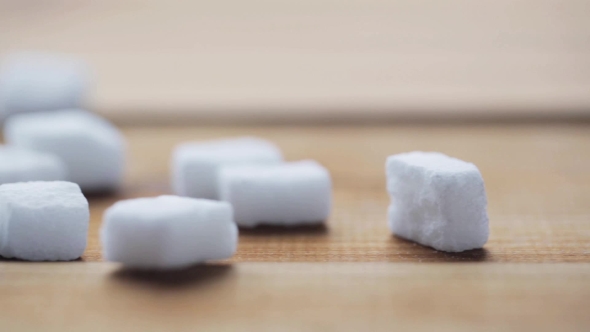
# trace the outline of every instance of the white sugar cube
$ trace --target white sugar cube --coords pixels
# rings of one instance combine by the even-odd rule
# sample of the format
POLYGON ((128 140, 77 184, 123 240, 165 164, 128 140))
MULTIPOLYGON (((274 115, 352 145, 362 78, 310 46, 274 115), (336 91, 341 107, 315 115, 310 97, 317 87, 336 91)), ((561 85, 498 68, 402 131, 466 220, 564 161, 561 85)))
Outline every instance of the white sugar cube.
POLYGON ((274 165, 255 165, 227 166, 222 168, 219 178, 219 190, 221 200, 231 203, 234 208, 235 221, 238 225, 246 227, 253 227, 259 224, 280 225, 320 224, 325 222, 329 215, 331 207, 331 181, 329 171, 314 161, 301 161, 274 165))
POLYGON ((4 133, 7 142, 16 146, 53 154, 59 157, 67 167, 68 180, 77 183, 84 191, 93 191, 110 190, 118 187, 122 180, 124 170, 126 145, 123 137, 119 131, 107 121, 92 113, 76 109, 50 112, 25 113, 12 116, 6 121, 4 133))
POLYGON ((66 179, 66 168, 63 162, 59 158, 54 155, 16 147, 0 145, 0 184, 17 182, 40 181, 54 181, 66 179))
POLYGON ((389 223, 391 231, 399 236, 442 251, 459 252, 482 247, 488 241, 488 232, 487 199, 483 179, 477 167, 473 164, 438 153, 413 152, 389 156, 386 163, 387 189, 392 198, 388 213, 389 223))
POLYGON ((86 247, 89 222, 89 209, 87 200, 82 194, 78 185, 70 182, 53 181, 51 182, 25 182, 0 185, 0 255, 6 258, 16 258, 25 260, 38 261, 72 260, 81 257, 86 247))
POLYGON ((185 143, 177 146, 173 154, 172 163, 172 178, 173 190, 177 195, 201 198, 218 199, 217 182, 218 171, 221 166, 243 164, 274 164, 282 162, 283 158, 280 150, 272 143, 261 139, 250 137, 218 140, 204 142, 195 142, 185 143))
POLYGON ((42 53, 15 53, 4 60, 0 69, 0 119, 4 116, 14 113, 20 112, 53 110, 69 108, 77 108, 81 107, 89 89, 90 75, 88 67, 84 62, 72 57, 63 55, 42 53))
POLYGON ((132 199, 117 202, 104 213, 101 235, 104 257, 109 261, 120 262, 129 267, 142 268, 180 268, 205 261, 229 258, 235 253, 237 247, 238 231, 233 219, 232 208, 229 204, 222 202, 174 196, 159 196, 161 197, 132 199))

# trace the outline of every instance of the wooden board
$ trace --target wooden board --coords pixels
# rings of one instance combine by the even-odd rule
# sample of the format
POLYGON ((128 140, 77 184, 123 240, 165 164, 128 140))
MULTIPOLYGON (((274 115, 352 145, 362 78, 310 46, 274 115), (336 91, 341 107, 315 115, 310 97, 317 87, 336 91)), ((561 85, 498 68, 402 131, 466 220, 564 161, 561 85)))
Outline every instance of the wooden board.
POLYGON ((590 266, 586 264, 507 264, 323 263, 249 263, 201 266, 174 273, 141 273, 120 269, 109 263, 47 264, 8 263, 2 266, 0 312, 2 331, 221 331, 392 331, 396 330, 441 331, 587 331, 590 324, 590 266))
POLYGON ((590 192, 590 130, 585 126, 467 126, 295 127, 174 127, 128 128, 125 132, 129 139, 129 177, 124 192, 115 197, 96 197, 92 199, 92 215, 91 244, 84 258, 90 261, 100 260, 100 250, 97 240, 102 211, 118 199, 169 193, 169 158, 174 145, 182 141, 241 135, 257 135, 274 141, 284 150, 287 160, 310 158, 318 160, 331 171, 334 183, 334 210, 327 227, 295 229, 267 228, 242 232, 239 250, 233 261, 319 261, 461 261, 466 260, 506 262, 590 262, 590 223, 588 219, 590 192), (385 190, 384 162, 388 155, 411 150, 440 151, 475 163, 481 169, 488 193, 491 237, 485 249, 461 254, 446 254, 391 236, 386 226, 386 210, 389 200, 385 190))
POLYGON ((590 329, 590 172, 590 126, 586 125, 424 125, 352 126, 124 127, 129 143, 127 178, 123 190, 115 195, 90 196, 91 214, 89 245, 81 261, 65 263, 0 262, 0 330, 169 330, 351 330, 386 330, 399 329, 435 330, 586 330, 590 329), (238 252, 231 260, 172 273, 139 273, 122 269, 115 264, 102 262, 98 234, 103 210, 119 199, 169 193, 169 159, 173 146, 182 141, 252 134, 273 140, 282 148, 288 160, 315 158, 330 170, 334 181, 334 209, 326 228, 265 228, 241 231, 238 252), (411 150, 436 150, 476 163, 482 172, 488 193, 491 236, 484 249, 452 254, 439 252, 390 235, 386 225, 386 209, 389 199, 385 191, 384 161, 387 155, 411 150))

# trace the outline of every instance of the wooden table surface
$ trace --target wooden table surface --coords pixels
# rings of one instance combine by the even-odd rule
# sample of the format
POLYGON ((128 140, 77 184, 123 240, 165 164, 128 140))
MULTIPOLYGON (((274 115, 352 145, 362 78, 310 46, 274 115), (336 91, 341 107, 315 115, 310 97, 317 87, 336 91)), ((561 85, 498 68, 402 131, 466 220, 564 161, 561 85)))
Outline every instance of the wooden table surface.
POLYGON ((418 125, 342 126, 134 127, 122 128, 128 139, 129 159, 125 186, 118 194, 90 197, 91 219, 88 247, 81 261, 54 263, 0 262, 0 331, 41 330, 52 331, 75 330, 109 331, 114 330, 249 330, 388 331, 396 329, 431 330, 590 330, 590 124, 477 125, 418 125), (315 158, 330 170, 334 181, 334 207, 326 228, 267 228, 241 231, 238 253, 230 260, 167 273, 130 271, 102 260, 98 232, 104 209, 120 199, 169 193, 169 159, 173 146, 182 141, 254 134, 274 141, 282 148, 288 160, 315 158), (490 238, 484 249, 452 254, 436 251, 390 235, 386 222, 386 209, 389 199, 385 190, 384 162, 387 155, 412 150, 439 151, 476 163, 483 174, 489 199, 490 238))

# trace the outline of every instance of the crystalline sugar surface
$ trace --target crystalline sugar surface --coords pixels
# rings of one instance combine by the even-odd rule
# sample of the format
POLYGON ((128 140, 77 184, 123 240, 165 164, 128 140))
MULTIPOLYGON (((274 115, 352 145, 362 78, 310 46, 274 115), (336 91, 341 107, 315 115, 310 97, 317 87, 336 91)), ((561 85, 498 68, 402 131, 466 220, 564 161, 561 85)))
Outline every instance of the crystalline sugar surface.
POLYGON ((69 182, 53 181, 51 182, 29 182, 5 184, 0 185, 0 255, 7 258, 16 258, 25 260, 40 261, 72 260, 81 257, 86 247, 89 222, 89 213, 88 202, 82 194, 78 185, 69 182))
POLYGON ((487 210, 487 199, 483 179, 477 167, 473 164, 438 153, 412 152, 390 156, 386 161, 387 188, 391 198, 391 204, 388 213, 389 224, 391 231, 399 236, 442 251, 457 252, 482 247, 487 241, 489 232, 487 210))

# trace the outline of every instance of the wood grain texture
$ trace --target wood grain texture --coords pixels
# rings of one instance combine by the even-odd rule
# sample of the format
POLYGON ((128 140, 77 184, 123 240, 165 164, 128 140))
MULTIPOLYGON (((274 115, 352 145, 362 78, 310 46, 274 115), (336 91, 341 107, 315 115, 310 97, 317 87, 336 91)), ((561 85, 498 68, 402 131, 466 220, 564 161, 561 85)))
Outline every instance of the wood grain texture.
POLYGON ((265 331, 389 331, 394 330, 435 331, 588 331, 590 327, 590 204, 590 174, 590 127, 586 125, 538 125, 420 126, 391 126, 223 127, 136 127, 122 128, 129 142, 127 178, 124 188, 114 195, 90 196, 91 220, 88 247, 81 261, 60 263, 29 263, 10 260, 0 262, 0 331, 124 331, 195 330, 218 331, 252 330, 265 331), (265 227, 241 232, 238 252, 231 260, 170 272, 140 272, 120 268, 117 264, 102 262, 98 233, 104 209, 120 199, 169 193, 169 156, 174 145, 183 141, 253 134, 276 141, 288 160, 315 158, 330 170, 334 181, 334 208, 327 227, 286 229, 265 227), (476 163, 482 171, 488 192, 491 237, 484 249, 457 254, 441 253, 392 236, 386 226, 385 210, 389 199, 385 191, 384 163, 386 155, 415 149, 440 151, 476 163))
POLYGON ((5 263, 0 281, 0 323, 5 331, 171 331, 239 331, 246 330, 269 331, 383 331, 402 330, 425 331, 587 331, 590 324, 590 264, 489 264, 335 263, 241 263, 230 265, 206 265, 171 273, 144 273, 121 269, 109 263, 58 263, 50 264, 5 263))

